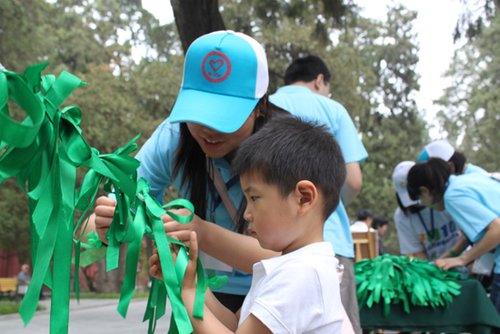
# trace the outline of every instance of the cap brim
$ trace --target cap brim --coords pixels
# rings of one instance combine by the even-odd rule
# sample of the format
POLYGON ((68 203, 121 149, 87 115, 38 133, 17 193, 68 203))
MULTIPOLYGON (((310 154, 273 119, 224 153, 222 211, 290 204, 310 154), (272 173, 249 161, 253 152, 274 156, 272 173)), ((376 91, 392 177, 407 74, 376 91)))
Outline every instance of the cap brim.
POLYGON ((413 200, 411 199, 407 190, 397 189, 397 192, 402 205, 405 207, 408 207, 421 203, 417 200, 413 200))
POLYGON ((196 123, 213 129, 219 132, 226 133, 232 133, 238 130, 248 118, 260 99, 250 99, 225 95, 215 94, 207 92, 190 89, 181 89, 168 120, 173 123, 180 122, 196 123))

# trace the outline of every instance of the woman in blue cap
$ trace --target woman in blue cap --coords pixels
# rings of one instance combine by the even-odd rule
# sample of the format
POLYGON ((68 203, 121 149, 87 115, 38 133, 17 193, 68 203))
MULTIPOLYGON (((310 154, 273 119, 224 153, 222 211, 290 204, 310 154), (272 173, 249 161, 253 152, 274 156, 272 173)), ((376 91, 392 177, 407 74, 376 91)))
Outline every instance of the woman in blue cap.
POLYGON ((444 160, 437 158, 431 158, 427 162, 417 164, 411 168, 408 174, 407 185, 410 196, 413 200, 419 199, 423 205, 442 211, 446 209, 456 223, 473 244, 470 250, 457 257, 443 258, 435 261, 436 265, 441 268, 447 270, 454 267, 465 266, 484 254, 494 252, 494 273, 490 298, 500 314, 500 206, 500 182, 484 173, 470 173, 457 176, 452 174, 448 164, 444 160))
MULTIPOLYGON (((165 214, 164 223, 166 232, 181 241, 189 242, 190 229, 197 232, 201 252, 200 256, 205 267, 212 274, 227 275, 229 279, 225 286, 215 291, 218 298, 228 307, 234 311, 240 307, 251 283, 252 264, 277 254, 261 248, 255 239, 245 235, 245 225, 241 214, 244 208, 243 193, 240 186, 238 176, 231 173, 230 162, 236 150, 242 142, 256 131, 277 112, 286 113, 267 101, 268 71, 265 51, 258 42, 244 34, 230 31, 219 31, 202 36, 192 43, 185 57, 183 82, 171 114, 155 131, 135 157, 141 161, 137 177, 143 177, 150 183, 151 195, 161 202, 166 188, 173 184, 181 197, 189 199, 194 205, 196 216, 189 225, 179 225, 165 214)), ((104 197, 97 199, 95 224, 97 231, 104 240, 114 212, 114 200, 104 197)))

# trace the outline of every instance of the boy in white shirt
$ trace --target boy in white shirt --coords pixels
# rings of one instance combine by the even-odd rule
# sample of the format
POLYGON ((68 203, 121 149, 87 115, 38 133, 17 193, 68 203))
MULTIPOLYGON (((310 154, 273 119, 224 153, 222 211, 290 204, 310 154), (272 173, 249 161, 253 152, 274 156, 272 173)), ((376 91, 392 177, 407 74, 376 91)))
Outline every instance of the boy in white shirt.
MULTIPOLYGON (((182 290, 182 297, 196 333, 352 333, 352 328, 341 303, 336 259, 331 244, 323 240, 323 225, 325 220, 337 207, 341 188, 345 178, 345 165, 340 148, 335 140, 324 127, 303 122, 293 117, 280 117, 270 122, 244 142, 238 150, 232 164, 235 175, 240 175, 240 180, 247 202, 244 218, 249 222, 248 233, 257 238, 261 247, 283 253, 279 256, 254 263, 252 285, 241 309, 235 314, 226 308, 207 290, 203 320, 192 317, 196 292, 196 264, 198 246, 195 232, 191 232, 190 241, 189 263, 185 273, 182 290)), ((149 260, 151 275, 162 278, 158 257, 155 253, 149 260)))

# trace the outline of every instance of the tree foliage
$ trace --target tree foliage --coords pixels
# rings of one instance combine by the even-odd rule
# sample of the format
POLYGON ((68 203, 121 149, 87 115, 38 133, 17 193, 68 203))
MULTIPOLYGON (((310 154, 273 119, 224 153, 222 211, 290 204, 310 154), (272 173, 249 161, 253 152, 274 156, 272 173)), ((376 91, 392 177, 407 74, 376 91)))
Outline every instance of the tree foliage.
POLYGON ((446 130, 448 137, 466 156, 470 162, 477 164, 490 171, 495 172, 499 171, 500 161, 500 147, 498 143, 498 130, 500 126, 500 75, 500 19, 497 15, 474 41, 465 45, 455 53, 451 66, 447 73, 452 82, 438 102, 442 108, 438 114, 442 127, 446 130))
MULTIPOLYGON (((389 11, 385 23, 361 17, 358 8, 352 0, 260 0, 250 1, 234 0, 172 1, 176 22, 160 26, 158 20, 142 8, 142 1, 105 0, 64 0, 53 2, 38 0, 20 2, 13 0, 0 0, 0 61, 6 68, 21 72, 29 64, 40 61, 51 62, 47 72, 56 74, 65 69, 87 81, 89 86, 76 91, 67 102, 81 108, 83 115, 82 132, 90 144, 104 153, 112 151, 125 143, 138 133, 142 133, 141 144, 168 114, 177 94, 182 77, 183 52, 195 37, 222 27, 251 35, 264 45, 268 56, 271 82, 270 94, 283 84, 283 73, 293 58, 308 54, 316 54, 324 58, 332 73, 331 85, 333 97, 346 106, 369 153, 369 159, 362 163, 364 186, 358 199, 347 208, 351 216, 361 207, 370 208, 380 215, 391 218, 396 205, 390 176, 395 165, 402 160, 412 160, 428 139, 426 125, 415 103, 415 92, 419 89, 416 68, 418 47, 412 28, 415 13, 397 5, 389 11)), ((16 221, 19 227, 29 228, 28 217, 17 186, 12 182, 0 187, 1 204, 9 209, 0 211, 0 228, 12 230, 8 222, 16 221)), ((12 233, 1 233, 0 247, 11 245, 12 233)), ((395 253, 397 248, 393 229, 389 245, 395 253)), ((478 96, 475 106, 481 104, 478 96)))

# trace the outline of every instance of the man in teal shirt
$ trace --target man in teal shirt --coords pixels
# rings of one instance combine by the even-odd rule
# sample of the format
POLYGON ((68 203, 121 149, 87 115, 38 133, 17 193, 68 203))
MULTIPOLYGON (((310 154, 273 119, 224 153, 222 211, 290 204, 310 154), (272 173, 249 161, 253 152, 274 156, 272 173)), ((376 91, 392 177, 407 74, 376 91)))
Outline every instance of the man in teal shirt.
POLYGON ((356 333, 361 333, 353 266, 354 251, 349 219, 345 207, 359 193, 362 183, 362 176, 359 163, 367 158, 368 154, 360 139, 356 128, 346 109, 338 102, 330 98, 330 73, 324 62, 318 56, 308 56, 294 60, 287 69, 285 75, 285 86, 278 89, 276 93, 270 96, 270 102, 298 117, 305 120, 315 121, 328 127, 340 146, 346 163, 347 177, 341 193, 342 198, 335 212, 327 219, 324 229, 324 239, 332 244, 337 257, 345 269, 341 283, 341 298, 356 333))

